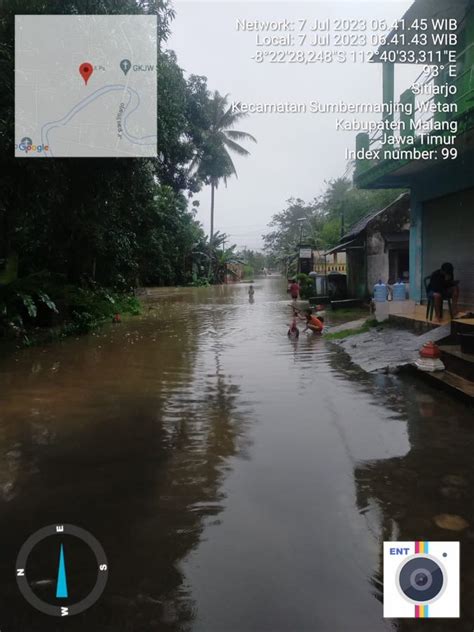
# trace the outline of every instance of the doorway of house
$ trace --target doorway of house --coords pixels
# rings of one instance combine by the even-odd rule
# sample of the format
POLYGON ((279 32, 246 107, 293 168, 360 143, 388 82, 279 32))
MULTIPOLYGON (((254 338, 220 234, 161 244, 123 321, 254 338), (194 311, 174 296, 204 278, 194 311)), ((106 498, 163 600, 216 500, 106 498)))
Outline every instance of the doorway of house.
POLYGON ((409 251, 407 247, 402 249, 398 248, 396 249, 390 249, 389 254, 389 282, 394 283, 401 280, 408 282, 409 278, 409 251))

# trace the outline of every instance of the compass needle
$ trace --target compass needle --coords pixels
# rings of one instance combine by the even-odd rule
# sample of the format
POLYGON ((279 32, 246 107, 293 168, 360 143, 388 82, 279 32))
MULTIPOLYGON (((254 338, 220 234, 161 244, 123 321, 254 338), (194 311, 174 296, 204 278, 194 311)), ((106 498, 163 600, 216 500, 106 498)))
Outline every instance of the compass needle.
POLYGON ((64 551, 63 544, 61 544, 59 562, 58 575, 56 593, 56 598, 68 598, 68 593, 66 571, 64 557, 64 551))

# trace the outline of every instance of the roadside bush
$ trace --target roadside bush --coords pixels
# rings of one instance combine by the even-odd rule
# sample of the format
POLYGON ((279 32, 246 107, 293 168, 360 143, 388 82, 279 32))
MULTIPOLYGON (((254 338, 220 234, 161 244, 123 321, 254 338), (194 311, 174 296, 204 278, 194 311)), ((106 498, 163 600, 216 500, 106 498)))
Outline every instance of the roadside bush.
POLYGON ((209 287, 210 283, 208 279, 203 277, 199 277, 194 280, 189 284, 193 287, 209 287))
POLYGON ((243 268, 243 279, 250 280, 254 279, 254 269, 253 267, 249 265, 245 265, 243 268))
POLYGON ((102 288, 89 281, 88 286, 82 287, 65 283, 62 275, 36 274, 16 281, 0 288, 0 336, 9 337, 24 337, 26 343, 30 341, 26 335, 28 331, 34 328, 60 328, 60 335, 65 336, 75 334, 88 333, 117 313, 137 315, 141 312, 140 301, 134 296, 102 288))
POLYGON ((315 295, 316 291, 315 292, 315 287, 314 280, 308 275, 303 273, 297 274, 297 279, 300 285, 300 298, 307 300, 315 295))
POLYGON ((4 286, 0 286, 0 336, 4 336, 10 333, 16 335, 23 332, 26 326, 34 324, 43 310, 58 314, 58 310, 56 304, 44 290, 28 283, 23 283, 19 280, 4 286))

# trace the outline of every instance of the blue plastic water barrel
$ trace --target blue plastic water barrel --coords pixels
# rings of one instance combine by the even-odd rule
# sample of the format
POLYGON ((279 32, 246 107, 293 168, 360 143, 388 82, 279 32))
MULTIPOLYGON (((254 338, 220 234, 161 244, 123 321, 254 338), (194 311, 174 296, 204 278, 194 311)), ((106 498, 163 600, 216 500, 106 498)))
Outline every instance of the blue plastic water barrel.
POLYGON ((387 287, 385 283, 379 282, 374 287, 374 300, 377 302, 383 302, 387 301, 387 287))
POLYGON ((401 282, 397 283, 395 283, 392 287, 392 295, 393 301, 402 301, 406 300, 406 288, 405 283, 401 282))

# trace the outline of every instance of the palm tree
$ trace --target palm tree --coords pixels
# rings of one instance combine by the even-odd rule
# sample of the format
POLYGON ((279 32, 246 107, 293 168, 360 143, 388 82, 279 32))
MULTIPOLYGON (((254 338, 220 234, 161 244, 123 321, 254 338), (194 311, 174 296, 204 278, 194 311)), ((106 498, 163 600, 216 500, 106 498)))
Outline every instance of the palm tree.
POLYGON ((239 112, 234 112, 232 106, 228 104, 228 95, 222 96, 216 90, 209 102, 209 126, 206 132, 203 151, 196 161, 198 173, 204 182, 211 185, 211 208, 210 243, 211 247, 214 235, 215 192, 221 179, 226 184, 229 177, 237 174, 230 151, 242 156, 248 156, 250 153, 236 141, 247 140, 257 142, 251 134, 232 129, 246 114, 239 112))

